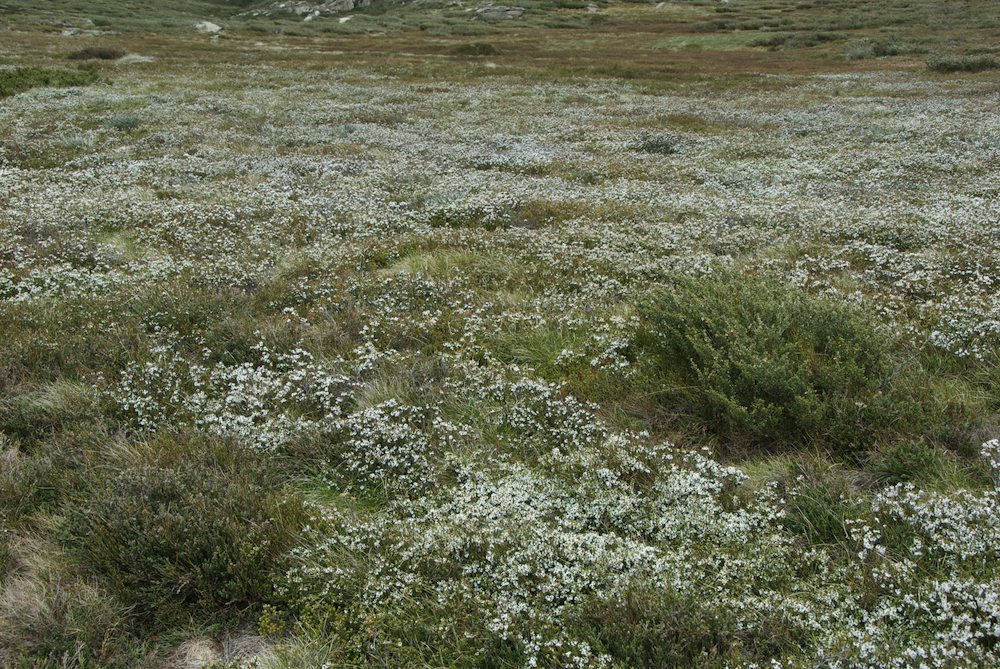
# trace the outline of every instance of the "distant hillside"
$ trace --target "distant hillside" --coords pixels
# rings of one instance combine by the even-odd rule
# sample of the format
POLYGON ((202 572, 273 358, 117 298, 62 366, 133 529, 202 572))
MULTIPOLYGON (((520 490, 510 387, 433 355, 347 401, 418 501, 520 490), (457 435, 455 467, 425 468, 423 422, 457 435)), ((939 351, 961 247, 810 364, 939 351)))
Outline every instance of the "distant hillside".
POLYGON ((898 55, 903 51, 939 47, 946 29, 954 43, 957 30, 970 48, 997 52, 997 45, 988 37, 1000 27, 1000 15, 993 0, 772 0, 674 0, 670 1, 558 0, 173 0, 169 2, 141 2, 137 0, 0 0, 0 29, 63 31, 97 35, 110 32, 193 32, 196 22, 209 21, 222 27, 222 35, 255 34, 314 35, 345 33, 374 33, 418 30, 432 34, 472 36, 525 28, 685 33, 695 36, 681 44, 685 47, 752 46, 777 50, 817 48, 843 55, 854 51, 856 57, 898 55), (849 46, 857 39, 868 39, 871 43, 849 46))

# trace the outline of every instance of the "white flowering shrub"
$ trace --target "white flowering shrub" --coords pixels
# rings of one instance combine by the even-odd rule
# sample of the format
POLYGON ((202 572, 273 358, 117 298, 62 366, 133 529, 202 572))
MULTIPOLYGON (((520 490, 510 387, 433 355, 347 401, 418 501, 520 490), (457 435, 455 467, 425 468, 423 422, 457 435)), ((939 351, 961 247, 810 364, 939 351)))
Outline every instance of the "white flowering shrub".
POLYGON ((172 427, 197 427, 217 436, 231 438, 251 446, 271 449, 300 434, 318 429, 329 420, 342 414, 351 401, 351 383, 348 377, 336 374, 316 363, 309 353, 301 349, 285 354, 273 354, 261 345, 255 350, 259 360, 236 365, 192 363, 176 352, 160 346, 152 351, 152 361, 127 367, 118 386, 110 392, 110 397, 138 428, 151 431, 172 427))

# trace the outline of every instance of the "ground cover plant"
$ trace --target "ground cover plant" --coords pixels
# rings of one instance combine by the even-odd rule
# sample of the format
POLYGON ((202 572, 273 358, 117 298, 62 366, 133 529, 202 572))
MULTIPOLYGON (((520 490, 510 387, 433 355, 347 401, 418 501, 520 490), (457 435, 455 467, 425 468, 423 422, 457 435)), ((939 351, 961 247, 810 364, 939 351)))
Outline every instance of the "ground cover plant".
POLYGON ((298 6, 182 0, 140 10, 114 0, 74 4, 6 2, 0 25, 0 421, 0 667, 490 667, 974 668, 1000 665, 1000 235, 998 70, 973 64, 993 59, 998 27, 989 2, 825 2, 527 3, 517 19, 475 18, 480 5, 382 3, 314 15, 298 6), (218 33, 194 30, 200 20, 224 25, 218 33))

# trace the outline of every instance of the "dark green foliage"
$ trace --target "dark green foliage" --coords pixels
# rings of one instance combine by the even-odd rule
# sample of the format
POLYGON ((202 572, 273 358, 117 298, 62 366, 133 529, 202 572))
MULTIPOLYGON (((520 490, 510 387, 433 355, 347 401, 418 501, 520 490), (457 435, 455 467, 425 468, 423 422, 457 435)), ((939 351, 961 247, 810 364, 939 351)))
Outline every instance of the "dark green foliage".
POLYGON ((1000 60, 993 56, 987 55, 939 55, 928 59, 927 65, 930 70, 941 73, 969 72, 973 73, 1000 68, 1000 60))
POLYGON ((499 50, 493 45, 487 42, 470 42, 454 46, 449 51, 452 55, 471 56, 489 56, 499 54, 499 50))
POLYGON ((854 307, 812 297, 797 289, 766 280, 727 274, 708 278, 679 278, 672 287, 657 291, 640 306, 643 324, 639 339, 641 350, 647 353, 659 386, 655 391, 661 400, 700 418, 706 428, 722 436, 762 447, 795 445, 814 440, 844 447, 871 435, 883 387, 892 372, 886 340, 873 328, 870 318, 854 307))
POLYGON ((74 52, 69 55, 67 59, 74 60, 116 60, 125 56, 126 52, 120 49, 109 47, 88 47, 74 52))
POLYGON ((91 84, 97 81, 97 73, 86 70, 63 70, 34 67, 22 67, 9 70, 0 69, 0 98, 10 96, 37 87, 62 87, 83 86, 91 84))
POLYGON ((795 627, 781 620, 764 620, 750 626, 741 625, 734 611, 715 606, 704 598, 667 590, 644 592, 630 591, 610 600, 593 599, 583 604, 572 626, 577 634, 599 652, 609 655, 620 667, 647 667, 661 669, 695 667, 721 667, 773 656, 794 643, 795 627))
POLYGON ((786 49, 808 48, 829 42, 841 39, 841 36, 830 33, 778 33, 752 41, 750 46, 761 46, 773 49, 788 48, 786 49))
POLYGON ((97 481, 70 519, 70 532, 73 544, 81 547, 95 570, 108 577, 124 600, 136 605, 140 614, 155 613, 161 620, 173 610, 186 609, 194 613, 216 610, 236 611, 260 603, 271 591, 270 582, 276 559, 286 551, 302 519, 300 506, 293 500, 283 500, 277 491, 267 486, 270 477, 263 464, 251 454, 198 441, 188 444, 162 443, 162 453, 147 463, 130 466, 97 481))
POLYGON ((865 38, 849 44, 844 56, 848 60, 860 60, 870 58, 877 58, 924 53, 928 50, 916 44, 891 40, 880 40, 865 38))

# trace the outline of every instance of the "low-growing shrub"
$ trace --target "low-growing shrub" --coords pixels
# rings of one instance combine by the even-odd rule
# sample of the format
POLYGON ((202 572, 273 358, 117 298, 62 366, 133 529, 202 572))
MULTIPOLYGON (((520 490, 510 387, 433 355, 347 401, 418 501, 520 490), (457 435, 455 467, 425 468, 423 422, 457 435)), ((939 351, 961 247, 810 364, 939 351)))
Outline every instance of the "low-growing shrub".
POLYGON ((108 129, 125 132, 137 129, 141 126, 143 122, 141 117, 133 114, 114 117, 108 121, 105 125, 108 129))
POLYGON ((671 287, 658 290, 639 307, 643 323, 637 343, 649 357, 658 386, 654 391, 662 400, 701 419, 705 427, 721 436, 761 447, 794 445, 813 440, 843 447, 864 439, 877 422, 883 383, 892 371, 885 339, 877 332, 866 315, 850 306, 809 296, 806 292, 771 281, 728 274, 705 278, 679 278, 671 287))
POLYGON ((471 56, 490 56, 500 54, 499 50, 493 45, 487 42, 470 42, 454 46, 449 51, 452 55, 471 56))
POLYGON ((177 609, 196 613, 212 610, 238 611, 264 601, 269 595, 275 562, 289 546, 302 521, 301 506, 293 500, 285 500, 270 484, 270 476, 263 463, 251 454, 199 441, 181 444, 164 442, 151 461, 123 468, 98 480, 73 512, 69 524, 70 536, 96 571, 108 578, 123 600, 137 606, 137 612, 165 620, 177 609))
POLYGON ((22 67, 6 70, 0 68, 0 98, 14 95, 38 87, 68 87, 89 85, 97 81, 97 73, 87 70, 64 70, 34 67, 22 67))
POLYGON ((840 36, 832 33, 815 33, 778 33, 750 41, 750 46, 766 47, 772 49, 789 48, 787 49, 808 48, 840 39, 840 36))
POLYGON ((927 65, 930 70, 941 73, 968 72, 973 73, 1000 68, 1000 60, 990 55, 937 55, 927 60, 927 65))
POLYGON ((116 60, 125 56, 126 52, 120 49, 109 47, 88 47, 73 52, 69 54, 68 59, 73 60, 116 60))
POLYGON ((927 49, 916 44, 891 40, 880 40, 865 38, 850 43, 845 52, 845 59, 850 60, 857 60, 924 53, 927 49))
POLYGON ((793 646, 794 628, 777 620, 765 620, 751 627, 741 625, 736 613, 691 594, 685 595, 667 589, 648 591, 627 591, 608 600, 592 598, 584 605, 572 625, 584 640, 596 650, 613 658, 616 667, 721 667, 756 660, 764 661, 780 652, 782 646, 793 646))
POLYGON ((679 153, 682 145, 681 140, 675 135, 667 133, 650 133, 646 132, 639 136, 632 145, 633 150, 664 155, 673 155, 679 153))

